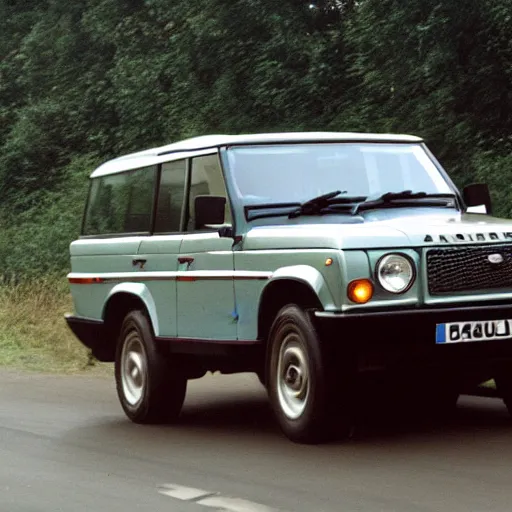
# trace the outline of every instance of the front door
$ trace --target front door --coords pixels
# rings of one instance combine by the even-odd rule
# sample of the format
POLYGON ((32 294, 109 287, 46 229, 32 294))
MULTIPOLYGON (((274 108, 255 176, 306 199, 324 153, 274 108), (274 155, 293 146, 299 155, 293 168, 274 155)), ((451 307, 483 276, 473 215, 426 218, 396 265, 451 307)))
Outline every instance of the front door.
MULTIPOLYGON (((177 284, 178 337, 186 339, 237 340, 237 331, 233 279, 233 238, 221 238, 215 229, 196 230, 194 209, 195 197, 201 195, 227 196, 218 154, 209 155, 192 158, 189 196, 187 204, 185 232, 181 243, 177 284)), ((226 201, 225 224, 231 224, 231 214, 228 201, 226 201)))

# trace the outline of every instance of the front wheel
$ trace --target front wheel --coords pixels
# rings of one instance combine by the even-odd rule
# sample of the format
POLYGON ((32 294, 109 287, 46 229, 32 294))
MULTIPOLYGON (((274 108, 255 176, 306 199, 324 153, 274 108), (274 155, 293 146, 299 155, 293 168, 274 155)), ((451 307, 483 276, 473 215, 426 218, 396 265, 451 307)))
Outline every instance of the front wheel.
MULTIPOLYGON (((279 312, 272 326, 269 338, 268 392, 272 408, 282 430, 288 438, 295 442, 306 443, 316 443, 348 434, 350 413, 349 402, 346 398, 350 390, 346 386, 346 375, 337 375, 336 384, 332 376, 332 362, 328 361, 326 349, 322 345, 315 328, 307 314, 296 305, 288 305, 279 312)), ((343 365, 338 365, 341 372, 343 365)))
POLYGON ((186 392, 187 379, 176 370, 169 361, 162 357, 156 349, 150 324, 146 316, 140 311, 133 311, 127 314, 123 322, 116 350, 115 369, 116 386, 119 399, 126 415, 135 423, 154 423, 169 422, 177 419, 181 411, 186 392))

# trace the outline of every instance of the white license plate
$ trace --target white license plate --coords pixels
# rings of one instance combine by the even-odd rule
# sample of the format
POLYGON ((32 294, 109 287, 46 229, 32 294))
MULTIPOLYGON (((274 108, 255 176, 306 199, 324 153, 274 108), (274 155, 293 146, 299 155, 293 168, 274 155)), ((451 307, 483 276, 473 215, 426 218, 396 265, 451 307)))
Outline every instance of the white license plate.
POLYGON ((476 342, 493 340, 512 339, 512 320, 490 320, 488 321, 464 322, 437 324, 436 329, 436 344, 462 343, 469 342, 476 342))

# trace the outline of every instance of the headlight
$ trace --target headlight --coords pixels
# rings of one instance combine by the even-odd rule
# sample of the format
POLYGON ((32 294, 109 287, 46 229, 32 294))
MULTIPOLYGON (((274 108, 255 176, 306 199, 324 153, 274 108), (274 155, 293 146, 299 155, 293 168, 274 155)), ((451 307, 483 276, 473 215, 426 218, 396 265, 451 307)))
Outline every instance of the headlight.
POLYGON ((386 290, 392 293, 398 294, 403 293, 408 290, 414 281, 415 277, 415 270, 411 261, 407 257, 397 254, 390 254, 381 258, 377 265, 377 275, 380 285, 386 290))

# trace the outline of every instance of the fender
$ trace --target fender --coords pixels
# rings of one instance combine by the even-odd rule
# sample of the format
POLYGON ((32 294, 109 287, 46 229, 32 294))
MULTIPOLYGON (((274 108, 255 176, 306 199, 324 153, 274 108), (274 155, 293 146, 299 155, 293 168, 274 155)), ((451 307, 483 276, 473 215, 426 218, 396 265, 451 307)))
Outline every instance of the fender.
POLYGON ((145 284, 141 283, 131 283, 121 283, 112 288, 112 289, 108 295, 101 317, 105 318, 105 313, 109 303, 112 298, 120 293, 131 294, 141 300, 145 306, 149 315, 153 328, 156 337, 159 335, 159 325, 155 302, 149 290, 145 284))
POLYGON ((297 265, 293 266, 282 267, 273 272, 272 277, 265 286, 260 296, 260 306, 261 300, 269 286, 278 281, 285 280, 293 280, 309 286, 316 295, 323 307, 324 311, 337 310, 335 302, 322 274, 314 267, 307 265, 297 265))

